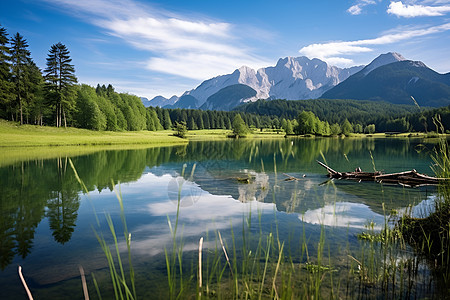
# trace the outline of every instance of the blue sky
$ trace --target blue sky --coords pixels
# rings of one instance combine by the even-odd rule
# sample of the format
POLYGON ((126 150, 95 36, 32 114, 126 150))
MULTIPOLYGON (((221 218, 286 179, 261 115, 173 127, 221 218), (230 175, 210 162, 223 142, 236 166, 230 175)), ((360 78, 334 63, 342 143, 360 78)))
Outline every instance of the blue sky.
POLYGON ((79 81, 93 86, 111 83, 119 91, 150 98, 159 95, 169 97, 175 94, 179 96, 186 90, 194 88, 204 80, 218 75, 230 73, 243 65, 257 68, 275 65, 279 57, 298 56, 316 57, 341 67, 366 64, 380 54, 392 51, 398 52, 408 59, 419 60, 440 73, 450 72, 450 0, 327 0, 304 1, 230 0, 226 1, 196 0, 183 1, 175 0, 155 1, 135 0, 1 0, 0 23, 12 35, 18 32, 28 40, 33 59, 43 70, 50 45, 60 42, 64 43, 70 51, 79 81))

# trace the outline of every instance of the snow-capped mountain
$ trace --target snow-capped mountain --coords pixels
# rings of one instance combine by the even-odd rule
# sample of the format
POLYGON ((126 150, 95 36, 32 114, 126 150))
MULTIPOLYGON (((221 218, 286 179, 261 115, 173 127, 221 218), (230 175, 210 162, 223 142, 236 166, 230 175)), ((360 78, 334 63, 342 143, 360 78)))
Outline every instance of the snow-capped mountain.
MULTIPOLYGON (((309 59, 306 57, 286 57, 279 60, 275 66, 271 67, 262 68, 256 71, 254 69, 244 66, 236 70, 230 74, 218 76, 203 82, 196 88, 185 92, 183 96, 191 96, 195 98, 199 107, 206 103, 209 98, 226 87, 233 85, 246 85, 256 91, 256 96, 246 99, 241 99, 241 102, 252 101, 258 99, 284 99, 293 100, 318 98, 326 91, 330 89, 362 69, 363 66, 342 69, 328 64, 322 60, 316 59, 309 59)), ((152 106, 156 106, 163 97, 159 96, 151 100, 152 106)), ((177 108, 178 101, 169 107, 177 108)), ((215 109, 210 105, 206 105, 210 109, 215 109)))

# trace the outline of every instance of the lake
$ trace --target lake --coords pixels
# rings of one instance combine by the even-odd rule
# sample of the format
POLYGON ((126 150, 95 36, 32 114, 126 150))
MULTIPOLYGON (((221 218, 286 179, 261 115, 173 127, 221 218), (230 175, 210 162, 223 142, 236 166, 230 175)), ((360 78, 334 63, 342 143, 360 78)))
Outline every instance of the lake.
MULTIPOLYGON (((101 235, 108 244, 114 245, 105 216, 111 216, 118 235, 118 245, 124 260, 128 261, 123 232, 118 194, 122 196, 127 228, 131 235, 132 264, 135 270, 137 295, 142 299, 164 299, 168 296, 165 250, 170 254, 173 244, 170 228, 175 226, 178 206, 178 245, 183 245, 183 264, 186 274, 195 274, 199 238, 204 237, 204 261, 209 262, 207 255, 221 254, 217 236, 219 231, 230 256, 239 256, 240 249, 261 241, 258 236, 272 233, 282 242, 292 264, 300 264, 317 259, 318 245, 324 238, 324 259, 336 269, 336 276, 348 273, 349 256, 356 258, 365 246, 355 235, 371 228, 378 231, 385 224, 387 215, 393 211, 401 212, 412 205, 414 215, 426 215, 436 193, 436 188, 431 186, 414 188, 374 183, 337 180, 329 181, 324 170, 315 160, 325 161, 335 170, 352 171, 359 166, 363 171, 383 170, 388 173, 415 169, 419 172, 433 175, 430 167, 433 144, 420 139, 291 138, 258 140, 247 139, 207 142, 192 142, 185 146, 127 150, 105 150, 86 155, 40 159, 4 164, 0 169, 1 194, 0 209, 0 299, 25 299, 26 295, 17 273, 18 264, 22 266, 25 278, 36 299, 83 299, 79 265, 87 275, 90 296, 97 298, 91 274, 95 275, 104 300, 113 295, 107 261, 95 233, 101 235), (89 193, 85 193, 71 166, 70 160, 89 193), (299 179, 287 181, 286 174, 299 179)), ((434 284, 417 284, 411 294, 421 297, 433 292, 434 284)), ((347 287, 346 295, 351 298, 360 296, 364 291, 347 287)), ((430 281, 425 264, 419 273, 430 281)), ((195 286, 196 279, 185 275, 189 286, 195 286)))

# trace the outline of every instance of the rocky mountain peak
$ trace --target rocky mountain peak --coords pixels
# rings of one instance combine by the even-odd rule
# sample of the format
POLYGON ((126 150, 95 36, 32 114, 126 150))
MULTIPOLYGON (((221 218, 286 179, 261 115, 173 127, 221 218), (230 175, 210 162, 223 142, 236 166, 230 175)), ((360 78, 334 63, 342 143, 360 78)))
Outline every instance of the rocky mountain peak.
POLYGON ((382 54, 380 55, 376 58, 368 65, 363 69, 363 72, 364 76, 365 76, 375 69, 382 66, 392 63, 407 60, 402 55, 396 52, 387 52, 389 53, 382 54))
MULTIPOLYGON (((275 66, 271 66, 255 70, 246 66, 241 67, 230 74, 222 75, 206 80, 194 89, 184 92, 184 96, 188 95, 194 97, 200 107, 213 95, 217 93, 226 87, 239 84, 246 85, 256 91, 256 96, 252 97, 251 101, 258 99, 288 99, 292 100, 309 99, 317 98, 329 89, 363 68, 359 67, 347 69, 343 69, 328 65, 327 63, 319 59, 310 59, 304 56, 299 57, 290 57, 280 58, 275 66)), ((232 92, 241 91, 245 91, 242 89, 233 89, 232 92)), ((215 109, 210 104, 209 109, 215 109)), ((178 107, 176 102, 173 107, 178 107)))

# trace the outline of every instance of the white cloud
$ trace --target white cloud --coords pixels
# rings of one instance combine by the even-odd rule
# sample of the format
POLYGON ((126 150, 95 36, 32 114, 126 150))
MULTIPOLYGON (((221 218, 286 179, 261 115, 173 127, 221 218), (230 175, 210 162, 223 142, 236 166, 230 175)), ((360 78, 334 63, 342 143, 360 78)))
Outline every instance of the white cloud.
POLYGON ((245 39, 241 37, 245 36, 245 30, 235 28, 233 24, 201 18, 192 19, 148 6, 129 0, 122 1, 116 0, 109 1, 103 0, 81 0, 77 1, 63 0, 52 0, 51 3, 70 9, 71 12, 104 29, 111 35, 122 39, 134 48, 148 52, 148 60, 143 64, 147 69, 151 70, 198 80, 203 80, 221 73, 230 72, 243 65, 247 65, 253 68, 259 68, 270 63, 253 55, 252 50, 245 46, 245 39))
MULTIPOLYGON (((403 17, 408 18, 426 16, 442 16, 449 12, 450 12, 450 5, 433 6, 429 6, 417 4, 413 5, 407 5, 400 1, 391 2, 387 10, 387 13, 395 15, 399 17, 403 17)), ((439 3, 434 2, 437 4, 442 3, 446 3, 446 1, 439 1, 439 3)))
POLYGON ((361 14, 362 10, 361 6, 358 4, 352 6, 346 11, 353 15, 357 15, 361 14))
POLYGON ((349 13, 353 15, 359 15, 361 14, 364 7, 368 5, 375 4, 376 4, 376 1, 372 0, 359 0, 356 4, 350 7, 347 11, 349 13))
POLYGON ((330 63, 335 62, 342 65, 350 65, 354 62, 352 60, 341 56, 358 54, 363 53, 372 52, 376 46, 388 45, 432 34, 450 30, 450 23, 446 23, 446 24, 419 29, 402 30, 402 31, 391 33, 387 33, 377 38, 352 41, 341 41, 313 44, 309 45, 299 50, 300 53, 311 58, 315 57, 330 62, 330 63))

